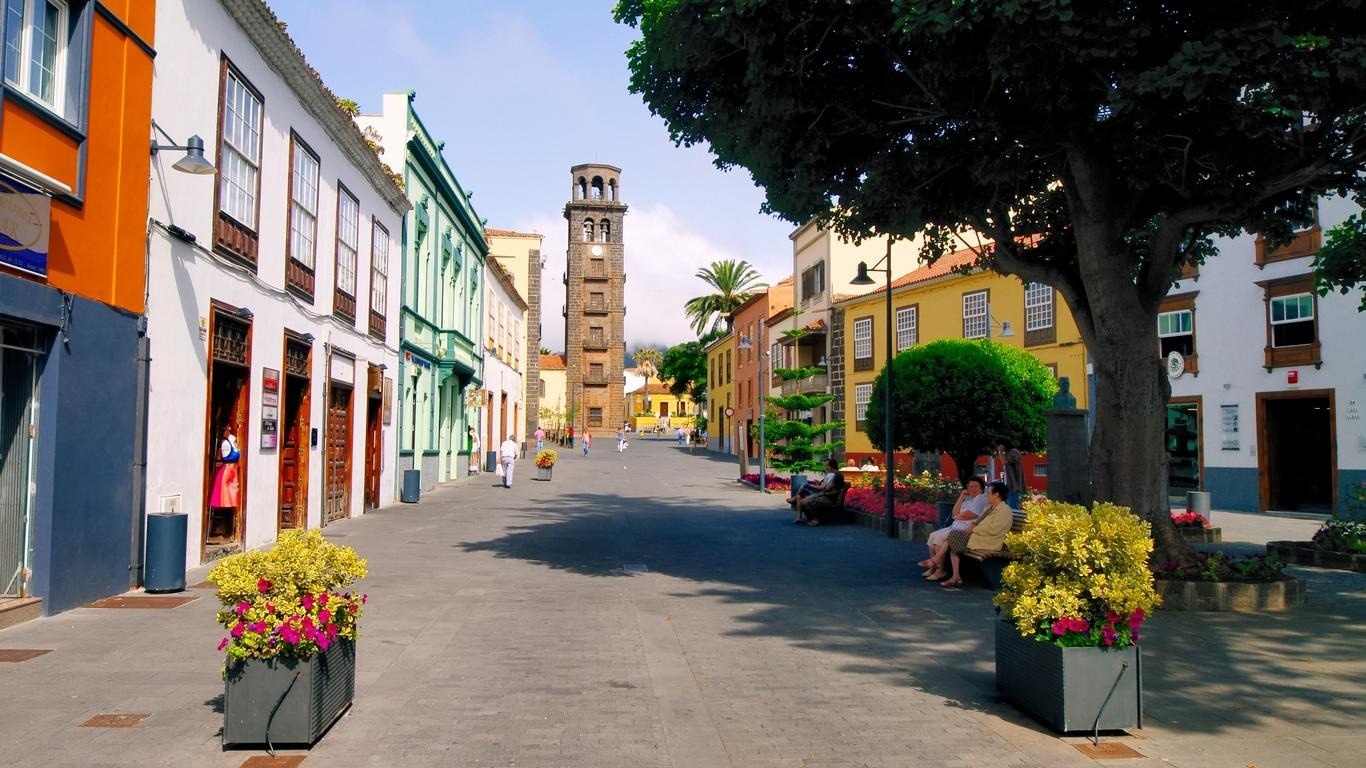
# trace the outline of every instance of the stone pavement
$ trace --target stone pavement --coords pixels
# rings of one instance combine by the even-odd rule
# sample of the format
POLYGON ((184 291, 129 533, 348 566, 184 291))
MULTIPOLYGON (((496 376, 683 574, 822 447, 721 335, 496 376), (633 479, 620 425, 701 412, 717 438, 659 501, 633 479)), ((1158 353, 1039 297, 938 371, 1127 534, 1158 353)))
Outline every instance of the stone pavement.
MULTIPOLYGON (((530 460, 522 463, 513 489, 495 488, 492 475, 469 478, 426 495, 420 504, 396 506, 327 527, 328 537, 354 546, 371 561, 354 706, 309 753, 309 766, 480 766, 648 768, 919 766, 1093 766, 1074 746, 1082 737, 1062 738, 998 700, 994 689, 991 593, 984 588, 942 589, 917 577, 923 545, 888 539, 858 527, 793 527, 785 504, 736 483, 734 464, 640 437, 626 453, 565 451, 551 482, 536 482, 530 460)), ((1145 756, 1111 765, 1191 767, 1360 766, 1366 713, 1366 575, 1296 568, 1310 583, 1310 605, 1278 616, 1157 613, 1144 636, 1145 728, 1107 737, 1145 756)), ((0 649, 45 649, 51 652, 20 663, 0 663, 0 766, 239 766, 262 751, 220 749, 221 659, 211 591, 187 591, 198 600, 173 610, 80 609, 0 631, 0 649), (130 730, 79 727, 99 712, 149 715, 130 730)), ((1315 524, 1215 512, 1226 539, 1304 538, 1315 524)))

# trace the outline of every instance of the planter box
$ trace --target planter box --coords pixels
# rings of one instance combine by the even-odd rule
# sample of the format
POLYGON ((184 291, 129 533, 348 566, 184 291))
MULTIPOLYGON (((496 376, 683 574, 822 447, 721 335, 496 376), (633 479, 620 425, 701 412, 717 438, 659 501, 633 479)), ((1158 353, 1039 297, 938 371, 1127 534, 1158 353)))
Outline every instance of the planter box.
POLYGON ((1140 655, 1137 645, 1119 651, 1096 648, 1064 648, 1022 637, 1014 624, 1000 620, 996 624, 996 685, 1002 696, 1060 732, 1091 731, 1099 713, 1100 730, 1120 730, 1142 726, 1142 689, 1140 655))
POLYGON ((1164 610, 1199 612, 1277 612, 1293 608, 1304 602, 1304 579, 1286 577, 1279 581, 1263 583, 1172 581, 1157 580, 1154 584, 1156 590, 1162 597, 1164 610))
POLYGON ((1284 563, 1298 565, 1354 571, 1360 573, 1366 573, 1366 554, 1327 552, 1318 549, 1313 542, 1277 541, 1267 543, 1268 553, 1274 554, 1284 563))
POLYGON ((1179 527, 1178 530, 1185 541, 1189 543, 1218 543, 1222 542, 1222 532, 1221 528, 1215 527, 1206 528, 1190 527, 1179 527))
POLYGON ((223 745, 247 745, 270 744, 310 745, 317 741, 351 704, 355 687, 355 646, 353 641, 339 641, 331 645, 327 651, 306 660, 247 660, 229 664, 224 703, 223 745))
POLYGON ((536 480, 549 481, 552 479, 553 467, 546 468, 536 467, 537 473, 536 480))

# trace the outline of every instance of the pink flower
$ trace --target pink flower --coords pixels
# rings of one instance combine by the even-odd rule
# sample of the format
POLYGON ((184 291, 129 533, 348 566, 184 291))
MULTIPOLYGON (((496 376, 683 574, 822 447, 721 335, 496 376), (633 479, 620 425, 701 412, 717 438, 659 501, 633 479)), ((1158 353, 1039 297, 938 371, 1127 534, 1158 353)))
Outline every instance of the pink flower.
POLYGON ((319 594, 317 600, 319 605, 324 606, 328 605, 330 597, 328 593, 324 592, 319 594))
POLYGON ((1052 626, 1052 631, 1055 636, 1063 636, 1068 630, 1068 625, 1067 620, 1064 618, 1056 621, 1052 626))
POLYGON ((1127 622, 1132 632, 1136 632, 1146 617, 1145 613, 1141 608, 1135 610, 1129 617, 1127 622))
POLYGON ((217 647, 217 651, 223 651, 229 643, 229 639, 225 637, 220 642, 217 647))
POLYGON ((339 631, 337 625, 333 623, 328 623, 325 629, 327 636, 332 637, 336 637, 339 631))
POLYGON ((260 634, 264 633, 268 627, 264 621, 257 621, 250 624, 248 628, 253 632, 260 634))
POLYGON ((314 598, 310 595, 304 595, 301 600, 301 603, 305 611, 311 612, 314 607, 314 598))
POLYGON ((325 635, 321 635, 315 639, 321 651, 325 651, 331 643, 331 640, 325 635))
POLYGON ((297 644, 300 638, 299 632, 291 626, 286 625, 280 628, 279 633, 280 637, 287 643, 291 645, 297 644))
POLYGON ((1120 620, 1121 616, 1112 610, 1107 612, 1106 620, 1110 623, 1115 623, 1120 620))
POLYGON ((1102 629, 1102 640, 1106 646, 1112 646, 1115 642, 1117 634, 1113 626, 1108 625, 1102 629))
POLYGON ((244 601, 239 601, 234 608, 234 612, 238 617, 242 616, 250 609, 250 605, 244 601))
POLYGON ((269 592, 273 584, 268 580, 263 578, 258 580, 257 587, 259 592, 263 594, 269 592))
POLYGON ((368 598, 368 594, 363 593, 361 596, 360 600, 363 605, 366 602, 368 598))
POLYGON ((319 622, 326 624, 330 621, 332 615, 330 611, 325 608, 319 610, 318 614, 318 618, 319 622))
POLYGON ((268 602, 266 605, 266 611, 272 614, 276 612, 276 608, 274 604, 268 602))
POLYGON ((238 622, 231 628, 230 633, 233 638, 240 638, 246 629, 244 623, 238 622))

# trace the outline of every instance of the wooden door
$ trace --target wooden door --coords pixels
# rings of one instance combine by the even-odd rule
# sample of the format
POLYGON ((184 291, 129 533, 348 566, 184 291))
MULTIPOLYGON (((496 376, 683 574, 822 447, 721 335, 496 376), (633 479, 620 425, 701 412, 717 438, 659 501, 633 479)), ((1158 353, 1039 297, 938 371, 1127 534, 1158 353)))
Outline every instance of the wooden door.
POLYGON ((351 410, 352 388, 334 384, 329 389, 325 449, 325 472, 324 523, 330 523, 350 516, 351 457, 351 410))
POLYGON ((380 482, 383 466, 382 436, 381 425, 382 402, 379 398, 371 397, 367 399, 367 410, 366 433, 364 500, 366 509, 374 509, 380 507, 380 482))
POLYGON ((284 388, 279 453, 279 499, 278 522, 280 530, 307 527, 307 464, 310 429, 309 412, 309 380, 300 377, 287 376, 284 388))

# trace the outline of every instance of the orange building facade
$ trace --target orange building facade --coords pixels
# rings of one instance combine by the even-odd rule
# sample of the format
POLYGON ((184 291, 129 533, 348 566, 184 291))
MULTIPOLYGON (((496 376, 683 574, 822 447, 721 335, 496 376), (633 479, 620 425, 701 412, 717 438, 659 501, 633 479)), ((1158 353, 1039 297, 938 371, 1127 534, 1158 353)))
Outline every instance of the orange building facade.
POLYGON ((47 614, 122 591, 140 579, 142 546, 140 497, 145 360, 143 344, 147 213, 155 3, 138 0, 28 0, 10 3, 1 23, 7 45, 0 61, 0 343, 0 583, 0 602, 40 601, 47 614))

